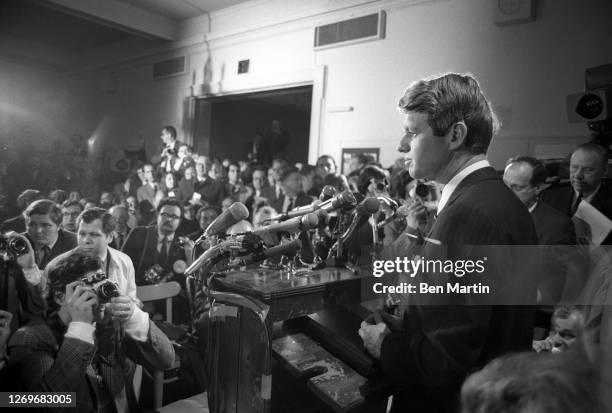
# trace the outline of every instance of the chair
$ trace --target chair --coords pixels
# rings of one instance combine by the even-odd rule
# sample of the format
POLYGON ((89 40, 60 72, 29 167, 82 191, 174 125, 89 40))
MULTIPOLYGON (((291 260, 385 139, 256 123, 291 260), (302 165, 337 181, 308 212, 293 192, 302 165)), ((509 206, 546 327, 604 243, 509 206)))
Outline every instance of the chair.
MULTIPOLYGON (((143 302, 150 302, 164 299, 166 302, 166 322, 172 323, 172 298, 181 292, 181 287, 176 281, 152 285, 137 286, 137 297, 143 302)), ((154 397, 153 406, 156 409, 161 408, 163 401, 163 389, 164 385, 178 380, 177 376, 165 378, 165 371, 159 370, 154 370, 150 373, 145 367, 144 372, 153 379, 153 393, 154 397)), ((177 370, 180 366, 180 361, 177 356, 173 365, 169 370, 177 370)))

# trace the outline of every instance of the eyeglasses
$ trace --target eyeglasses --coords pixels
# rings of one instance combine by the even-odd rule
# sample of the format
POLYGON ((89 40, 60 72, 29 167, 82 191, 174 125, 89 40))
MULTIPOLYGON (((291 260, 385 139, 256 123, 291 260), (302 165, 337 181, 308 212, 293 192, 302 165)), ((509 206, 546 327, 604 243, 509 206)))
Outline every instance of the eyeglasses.
POLYGON ((164 219, 171 220, 176 220, 180 219, 180 216, 172 214, 166 213, 165 212, 160 214, 164 219))

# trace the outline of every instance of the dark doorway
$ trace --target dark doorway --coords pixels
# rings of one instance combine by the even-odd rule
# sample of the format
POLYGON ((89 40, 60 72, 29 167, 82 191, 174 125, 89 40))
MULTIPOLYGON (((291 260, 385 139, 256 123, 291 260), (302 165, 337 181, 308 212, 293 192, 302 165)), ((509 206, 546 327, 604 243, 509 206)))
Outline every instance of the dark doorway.
POLYGON ((198 152, 222 159, 227 158, 234 160, 246 160, 256 152, 258 163, 270 163, 272 156, 280 156, 291 163, 300 162, 307 163, 308 154, 312 95, 312 85, 253 93, 198 99, 196 104, 194 144, 198 152), (253 147, 254 140, 259 142, 255 151, 253 147), (272 126, 276 123, 277 127, 272 126))

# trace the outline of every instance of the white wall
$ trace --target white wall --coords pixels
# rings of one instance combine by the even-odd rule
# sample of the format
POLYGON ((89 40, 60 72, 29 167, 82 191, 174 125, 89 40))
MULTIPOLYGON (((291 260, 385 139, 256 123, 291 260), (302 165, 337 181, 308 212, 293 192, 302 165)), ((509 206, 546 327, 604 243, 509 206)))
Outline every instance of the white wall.
MULTIPOLYGON (((189 131, 187 104, 191 84, 199 94, 202 82, 213 93, 234 93, 310 81, 315 83, 313 111, 318 112, 318 97, 323 98, 320 129, 319 146, 311 155, 327 153, 339 158, 342 147, 381 147, 381 163, 390 164, 398 155, 395 149, 401 133, 401 116, 396 109, 397 98, 411 82, 425 76, 446 71, 470 71, 478 77, 484 90, 501 116, 504 126, 491 148, 490 156, 495 166, 500 167, 508 156, 528 152, 564 152, 587 136, 586 126, 567 123, 565 112, 565 95, 583 89, 584 68, 612 62, 612 1, 538 0, 537 21, 501 27, 493 23, 493 2, 480 0, 436 0, 432 1, 364 0, 256 0, 211 14, 210 33, 206 16, 183 23, 184 39, 176 43, 177 49, 160 48, 151 57, 144 52, 130 54, 130 48, 104 50, 102 62, 92 52, 72 74, 78 86, 80 104, 72 115, 84 121, 70 122, 62 116, 56 118, 57 129, 69 134, 75 132, 85 135, 101 124, 105 125, 99 141, 101 146, 134 146, 139 136, 145 137, 150 148, 157 147, 160 126, 173 123, 182 131, 189 131), (381 9, 387 11, 386 39, 314 52, 312 47, 314 26, 381 9), (159 81, 152 81, 151 62, 182 53, 190 55, 189 74, 159 81), (117 76, 117 92, 110 94, 101 92, 97 85, 107 72, 117 76), (250 58, 250 74, 236 74, 237 61, 250 58), (355 111, 329 113, 327 108, 351 105, 355 111), (209 79, 204 80, 207 60, 210 68, 209 79), (322 65, 326 67, 326 77, 319 79, 322 65)), ((38 106, 34 100, 25 105, 38 106)))

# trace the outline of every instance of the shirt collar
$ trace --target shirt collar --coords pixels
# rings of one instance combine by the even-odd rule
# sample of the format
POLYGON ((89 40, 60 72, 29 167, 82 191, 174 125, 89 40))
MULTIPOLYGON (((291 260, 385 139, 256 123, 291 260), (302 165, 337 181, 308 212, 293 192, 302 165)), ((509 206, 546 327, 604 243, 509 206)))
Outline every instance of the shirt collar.
POLYGON ((476 171, 490 166, 489 162, 485 159, 476 162, 468 166, 460 171, 443 187, 440 200, 438 205, 437 214, 439 214, 442 210, 451 197, 455 190, 458 186, 467 176, 476 171))
MULTIPOLYGON (((583 200, 586 202, 591 203, 592 200, 599 190, 601 186, 601 182, 592 193, 588 196, 587 197, 583 196, 582 199, 583 200)), ((574 192, 575 199, 578 199, 579 193, 575 191, 574 192)))
POLYGON ((533 213, 533 212, 535 209, 538 203, 538 201, 536 201, 532 206, 528 208, 529 213, 533 213))
POLYGON ((168 235, 164 235, 158 231, 158 243, 161 243, 164 237, 166 237, 168 241, 172 242, 174 238, 174 233, 168 235))

